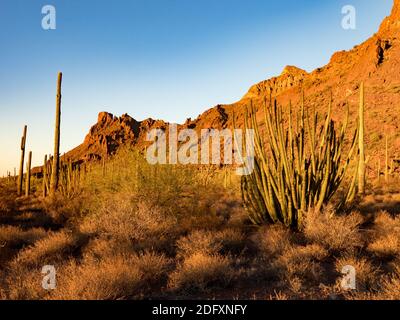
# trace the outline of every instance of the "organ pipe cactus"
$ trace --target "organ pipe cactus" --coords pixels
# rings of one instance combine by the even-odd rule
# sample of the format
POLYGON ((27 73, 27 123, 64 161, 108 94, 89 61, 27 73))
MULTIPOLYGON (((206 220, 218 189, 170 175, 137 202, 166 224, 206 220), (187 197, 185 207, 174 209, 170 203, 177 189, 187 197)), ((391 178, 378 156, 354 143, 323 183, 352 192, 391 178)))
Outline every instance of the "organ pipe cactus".
POLYGON ((23 135, 21 139, 21 147, 20 145, 21 151, 21 156, 20 163, 18 180, 17 187, 17 192, 18 196, 21 196, 22 194, 23 183, 24 167, 25 150, 26 144, 27 131, 27 127, 25 124, 23 131, 23 135))
POLYGON ((50 186, 50 196, 54 196, 57 190, 59 181, 60 159, 60 133, 61 111, 61 91, 62 77, 62 73, 59 73, 58 76, 57 86, 56 107, 55 135, 54 142, 54 153, 52 167, 52 172, 50 186))
POLYGON ((71 198, 81 192, 81 171, 79 166, 74 166, 71 160, 68 160, 61 163, 60 170, 59 193, 68 198, 71 198))
MULTIPOLYGON (((254 224, 275 223, 280 222, 287 226, 298 230, 302 228, 305 214, 312 207, 318 210, 331 199, 343 181, 350 162, 357 149, 358 127, 355 131, 349 147, 345 155, 344 147, 349 115, 348 107, 345 119, 339 131, 331 117, 332 99, 329 104, 329 108, 323 124, 319 124, 319 115, 313 110, 310 117, 309 110, 304 107, 304 98, 302 98, 300 113, 293 125, 292 107, 289 105, 287 120, 285 124, 282 108, 278 106, 276 101, 268 106, 265 100, 264 107, 264 119, 265 131, 263 137, 260 131, 260 127, 256 119, 256 113, 252 102, 245 117, 246 128, 253 128, 255 132, 255 165, 253 173, 242 178, 241 186, 243 199, 251 220, 254 224), (266 135, 266 141, 262 138, 266 135)), ((348 190, 348 198, 354 193, 355 181, 348 190)))

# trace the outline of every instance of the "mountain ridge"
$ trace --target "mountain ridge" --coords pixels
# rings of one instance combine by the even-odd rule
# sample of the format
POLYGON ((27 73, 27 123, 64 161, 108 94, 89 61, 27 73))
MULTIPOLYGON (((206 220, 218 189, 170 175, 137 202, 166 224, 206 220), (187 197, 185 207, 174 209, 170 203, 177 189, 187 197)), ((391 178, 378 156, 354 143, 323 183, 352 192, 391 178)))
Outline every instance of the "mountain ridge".
MULTIPOLYGON (((260 105, 266 98, 273 97, 282 105, 287 105, 291 100, 295 105, 300 99, 300 92, 304 89, 306 96, 306 104, 310 107, 314 106, 318 109, 326 109, 331 93, 334 101, 333 112, 333 118, 341 119, 347 101, 351 106, 350 114, 354 120, 355 106, 358 102, 358 89, 361 81, 365 81, 366 93, 366 113, 367 129, 370 134, 366 139, 370 147, 377 147, 382 141, 382 129, 393 134, 399 129, 400 121, 400 57, 400 0, 394 0, 393 7, 390 15, 383 20, 378 31, 364 42, 347 51, 339 51, 333 54, 328 64, 314 70, 309 73, 295 66, 286 66, 280 75, 260 82, 252 86, 240 101, 232 104, 219 105, 207 110, 195 119, 189 119, 178 127, 199 130, 208 128, 221 129, 233 126, 233 115, 237 126, 243 127, 244 112, 251 99, 255 105, 260 105), (385 116, 381 122, 377 121, 383 113, 385 116)), ((147 119, 139 122, 126 114, 118 118, 108 112, 100 112, 97 123, 91 128, 83 143, 66 154, 65 157, 74 161, 89 161, 99 159, 115 153, 121 145, 128 144, 142 148, 146 145, 145 135, 149 130, 157 128, 167 129, 169 124, 161 120, 147 119)), ((400 155, 400 134, 395 134, 390 148, 392 154, 400 155)), ((262 112, 261 107, 258 116, 262 119, 262 112)))

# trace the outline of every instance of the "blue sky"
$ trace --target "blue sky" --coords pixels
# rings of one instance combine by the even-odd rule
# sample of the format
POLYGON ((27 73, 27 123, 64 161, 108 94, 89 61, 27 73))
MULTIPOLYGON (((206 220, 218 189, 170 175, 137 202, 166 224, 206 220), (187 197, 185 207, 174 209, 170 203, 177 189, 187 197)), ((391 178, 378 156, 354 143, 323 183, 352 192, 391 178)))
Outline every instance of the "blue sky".
POLYGON ((87 0, 0 0, 0 176, 19 164, 19 145, 23 124, 28 124, 28 149, 33 151, 33 165, 40 164, 45 153, 52 153, 56 77, 59 70, 63 72, 62 152, 67 151, 81 143, 89 129, 96 121, 98 112, 108 111, 117 115, 128 113, 137 120, 153 117, 173 122, 182 122, 189 117, 194 118, 207 109, 219 103, 230 103, 239 100, 253 84, 281 73, 284 65, 294 65, 310 71, 327 63, 333 52, 351 48, 376 32, 382 19, 391 12, 392 0, 278 0, 117 0, 113 1, 87 0), (341 28, 342 6, 352 4, 357 9, 357 30, 345 30, 341 28), (44 31, 41 26, 42 7, 48 4, 56 7, 57 29, 44 31))

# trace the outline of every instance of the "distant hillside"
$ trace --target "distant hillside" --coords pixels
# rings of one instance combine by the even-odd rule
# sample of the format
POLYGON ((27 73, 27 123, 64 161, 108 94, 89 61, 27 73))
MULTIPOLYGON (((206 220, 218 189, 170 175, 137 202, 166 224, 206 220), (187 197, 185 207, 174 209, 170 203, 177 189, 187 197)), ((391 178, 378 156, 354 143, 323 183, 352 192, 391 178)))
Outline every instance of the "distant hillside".
MULTIPOLYGON (((188 119, 186 123, 179 126, 185 128, 193 128, 199 130, 206 128, 214 128, 218 129, 232 126, 232 115, 235 114, 237 126, 243 126, 244 111, 251 98, 256 105, 260 105, 263 100, 271 95, 277 99, 279 103, 286 105, 291 100, 294 104, 298 103, 302 86, 304 87, 307 106, 313 106, 322 111, 327 108, 329 96, 332 91, 334 101, 333 112, 333 117, 337 119, 343 115, 346 101, 350 102, 353 121, 357 108, 359 83, 364 80, 366 89, 366 110, 367 144, 373 160, 384 156, 384 134, 389 132, 391 155, 400 156, 400 48, 400 0, 395 0, 391 15, 383 20, 378 32, 362 44, 355 46, 351 51, 341 51, 334 54, 328 64, 309 73, 294 66, 287 66, 280 76, 261 82, 251 87, 247 94, 239 102, 229 105, 219 105, 203 113, 195 120, 188 119)), ((67 158, 85 161, 102 158, 106 155, 112 154, 122 145, 127 144, 143 146, 146 132, 153 128, 168 128, 168 123, 161 120, 148 119, 140 122, 127 115, 116 117, 103 111, 98 118, 98 122, 93 126, 82 144, 67 154, 67 158)), ((258 115, 262 117, 262 108, 258 115)))

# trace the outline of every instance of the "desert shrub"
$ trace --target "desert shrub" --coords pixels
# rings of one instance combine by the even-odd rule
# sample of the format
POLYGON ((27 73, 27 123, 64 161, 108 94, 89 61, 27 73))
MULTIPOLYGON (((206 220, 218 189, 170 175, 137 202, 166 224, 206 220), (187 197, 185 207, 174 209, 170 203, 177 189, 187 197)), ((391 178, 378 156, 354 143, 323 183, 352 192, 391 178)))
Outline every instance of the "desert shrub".
POLYGON ((289 300, 289 296, 287 294, 280 291, 274 291, 274 294, 269 296, 267 300, 280 301, 285 301, 289 300))
POLYGON ((220 241, 222 246, 221 253, 224 254, 240 254, 244 252, 247 248, 246 238, 243 232, 235 228, 227 228, 220 231, 216 234, 216 238, 220 241))
POLYGON ((135 266, 139 269, 142 274, 142 280, 147 282, 147 284, 157 284, 160 280, 167 279, 167 274, 171 269, 172 265, 172 261, 163 254, 156 253, 151 251, 147 252, 146 251, 132 256, 132 260, 135 266))
POLYGON ((134 203, 130 197, 120 195, 119 197, 105 200, 98 211, 89 215, 83 222, 80 227, 83 233, 84 232, 134 243, 139 248, 145 249, 153 247, 161 247, 172 240, 177 228, 177 222, 175 217, 166 213, 159 208, 148 204, 144 202, 134 203))
POLYGON ((378 239, 380 236, 384 236, 388 234, 396 234, 400 237, 400 218, 399 216, 395 217, 392 217, 389 213, 385 211, 380 211, 377 215, 374 222, 374 229, 373 227, 374 235, 378 239))
POLYGON ((64 231, 52 233, 47 237, 37 241, 33 246, 21 250, 11 264, 12 267, 19 267, 23 266, 28 267, 41 267, 48 264, 55 264, 55 263, 66 259, 86 241, 85 235, 64 231))
POLYGON ((150 252, 137 255, 118 255, 105 257, 102 259, 86 259, 79 264, 75 261, 71 261, 59 271, 57 289, 51 294, 51 299, 63 299, 68 300, 72 299, 93 300, 109 300, 139 298, 144 297, 149 291, 152 284, 160 282, 166 277, 166 273, 169 269, 170 261, 163 256, 150 252))
MULTIPOLYGON (((322 272, 320 264, 328 255, 327 250, 322 246, 315 244, 304 246, 297 246, 287 247, 280 256, 278 256, 276 260, 271 262, 272 267, 281 278, 286 280, 290 283, 292 287, 301 287, 301 283, 306 280, 309 282, 312 281, 316 281, 320 279, 322 272), (299 285, 294 285, 295 282, 299 285)), ((299 291, 298 289, 293 291, 299 291)))
MULTIPOLYGON (((91 166, 84 183, 85 189, 92 193, 126 193, 134 195, 137 200, 151 202, 153 205, 165 207, 175 207, 178 209, 181 205, 192 204, 200 198, 204 192, 217 185, 222 186, 222 182, 214 175, 207 174, 207 183, 204 183, 204 171, 197 166, 181 165, 152 165, 148 163, 143 155, 133 148, 127 146, 119 149, 116 155, 107 161, 105 171, 102 164, 98 163, 91 166), (177 199, 180 199, 177 204, 177 199)), ((195 209, 195 206, 189 206, 189 208, 195 209)), ((217 171, 215 169, 206 172, 217 171)))
POLYGON ((30 245, 43 238, 46 237, 47 234, 45 230, 41 228, 34 228, 27 230, 23 230, 22 228, 14 226, 0 226, 0 246, 22 247, 23 246, 30 245))
MULTIPOLYGON (((230 207, 230 215, 229 219, 226 224, 227 225, 233 228, 243 229, 243 225, 244 226, 249 223, 248 222, 248 214, 244 207, 243 208, 242 202, 238 200, 235 206, 230 207)), ((234 195, 232 195, 232 197, 237 197, 234 195)))
POLYGON ((184 260, 173 273, 170 274, 169 281, 169 287, 174 291, 190 293, 203 293, 208 292, 212 289, 227 287, 232 281, 234 273, 231 264, 231 258, 219 255, 211 255, 204 253, 198 252, 184 259, 184 260))
POLYGON ((212 255, 227 252, 239 252, 243 247, 244 237, 241 232, 233 229, 227 229, 220 231, 216 231, 196 230, 187 236, 182 238, 177 241, 177 251, 178 257, 188 257, 197 253, 202 253, 212 255))
POLYGON ((188 257, 192 255, 198 253, 211 254, 217 254, 221 250, 222 246, 221 242, 215 237, 214 233, 209 231, 198 230, 193 232, 187 236, 182 238, 177 241, 178 257, 188 257))
POLYGON ((10 207, 14 207, 15 201, 17 198, 16 190, 17 192, 16 183, 13 181, 7 181, 7 179, 2 179, 0 178, 0 207, 1 209, 4 204, 7 208, 10 207))
POLYGON ((353 212, 352 214, 342 216, 333 214, 331 209, 327 208, 322 212, 311 210, 307 213, 304 229, 304 234, 309 241, 320 244, 329 250, 334 252, 346 250, 350 251, 363 245, 363 239, 359 228, 363 221, 362 216, 358 213, 353 212))
POLYGON ((46 265, 54 265, 57 271, 63 264, 69 258, 78 244, 78 239, 70 233, 63 231, 50 234, 49 236, 38 241, 32 246, 26 248, 20 251, 16 257, 11 261, 7 267, 8 272, 5 281, 6 292, 8 299, 43 299, 48 296, 49 292, 43 289, 42 284, 43 276, 41 273, 42 267, 46 265))
POLYGON ((86 196, 82 194, 71 199, 65 197, 60 194, 56 194, 55 196, 43 199, 42 204, 43 210, 52 218, 55 223, 61 224, 78 222, 81 218, 87 214, 88 207, 90 207, 90 202, 96 200, 95 197, 86 196))
POLYGON ((260 228, 257 232, 252 238, 253 242, 258 249, 262 257, 268 258, 274 258, 292 245, 291 242, 291 238, 292 236, 290 230, 281 225, 271 225, 260 228))
POLYGON ((8 195, 2 194, 1 193, 0 202, 0 216, 12 212, 15 206, 15 201, 14 197, 8 195))
POLYGON ((394 272, 387 276, 386 277, 383 281, 382 290, 383 288, 382 298, 388 300, 400 300, 400 268, 398 264, 394 272))
POLYGON ((378 213, 374 221, 374 225, 370 233, 371 237, 371 241, 368 245, 367 249, 375 255, 380 258, 392 258, 400 254, 400 217, 393 217, 388 213, 383 211, 378 213))
POLYGON ((8 272, 3 282, 2 289, 2 299, 11 300, 37 300, 44 299, 48 296, 49 292, 42 288, 42 284, 43 276, 41 273, 41 268, 31 270, 23 267, 12 270, 12 272, 8 272))
POLYGON ((292 232, 283 225, 275 224, 277 225, 269 225, 259 228, 254 234, 250 236, 251 243, 249 254, 251 255, 249 261, 245 265, 245 271, 242 276, 246 282, 273 281, 279 281, 283 272, 278 265, 277 260, 283 253, 294 246, 292 232))
POLYGON ((100 236, 89 240, 88 244, 82 249, 82 255, 84 259, 101 259, 105 257, 111 257, 115 255, 133 254, 137 252, 134 247, 130 241, 125 241, 118 239, 100 236))
POLYGON ((386 235, 381 237, 376 240, 375 240, 369 244, 367 249, 371 252, 377 256, 381 258, 390 258, 400 254, 400 240, 399 235, 392 234, 388 234, 386 235))
MULTIPOLYGON (((231 199, 226 197, 227 191, 223 186, 223 181, 218 174, 220 170, 215 166, 164 165, 150 165, 143 156, 133 149, 127 147, 118 149, 118 153, 106 162, 106 168, 104 172, 101 163, 92 164, 84 182, 84 188, 88 194, 96 194, 100 203, 105 199, 130 196, 131 200, 138 203, 145 202, 150 206, 157 207, 169 212, 179 220, 181 228, 187 232, 194 228, 215 227, 217 228, 229 219, 233 210, 241 205, 231 199)), ((98 206, 91 211, 102 208, 98 206)))
POLYGON ((212 230, 216 232, 222 228, 229 227, 237 229, 243 227, 243 221, 248 218, 241 203, 236 196, 231 195, 231 199, 220 188, 206 189, 204 187, 200 187, 200 189, 193 193, 186 193, 178 197, 173 212, 177 217, 182 230, 187 233, 197 229, 203 229, 212 230))

